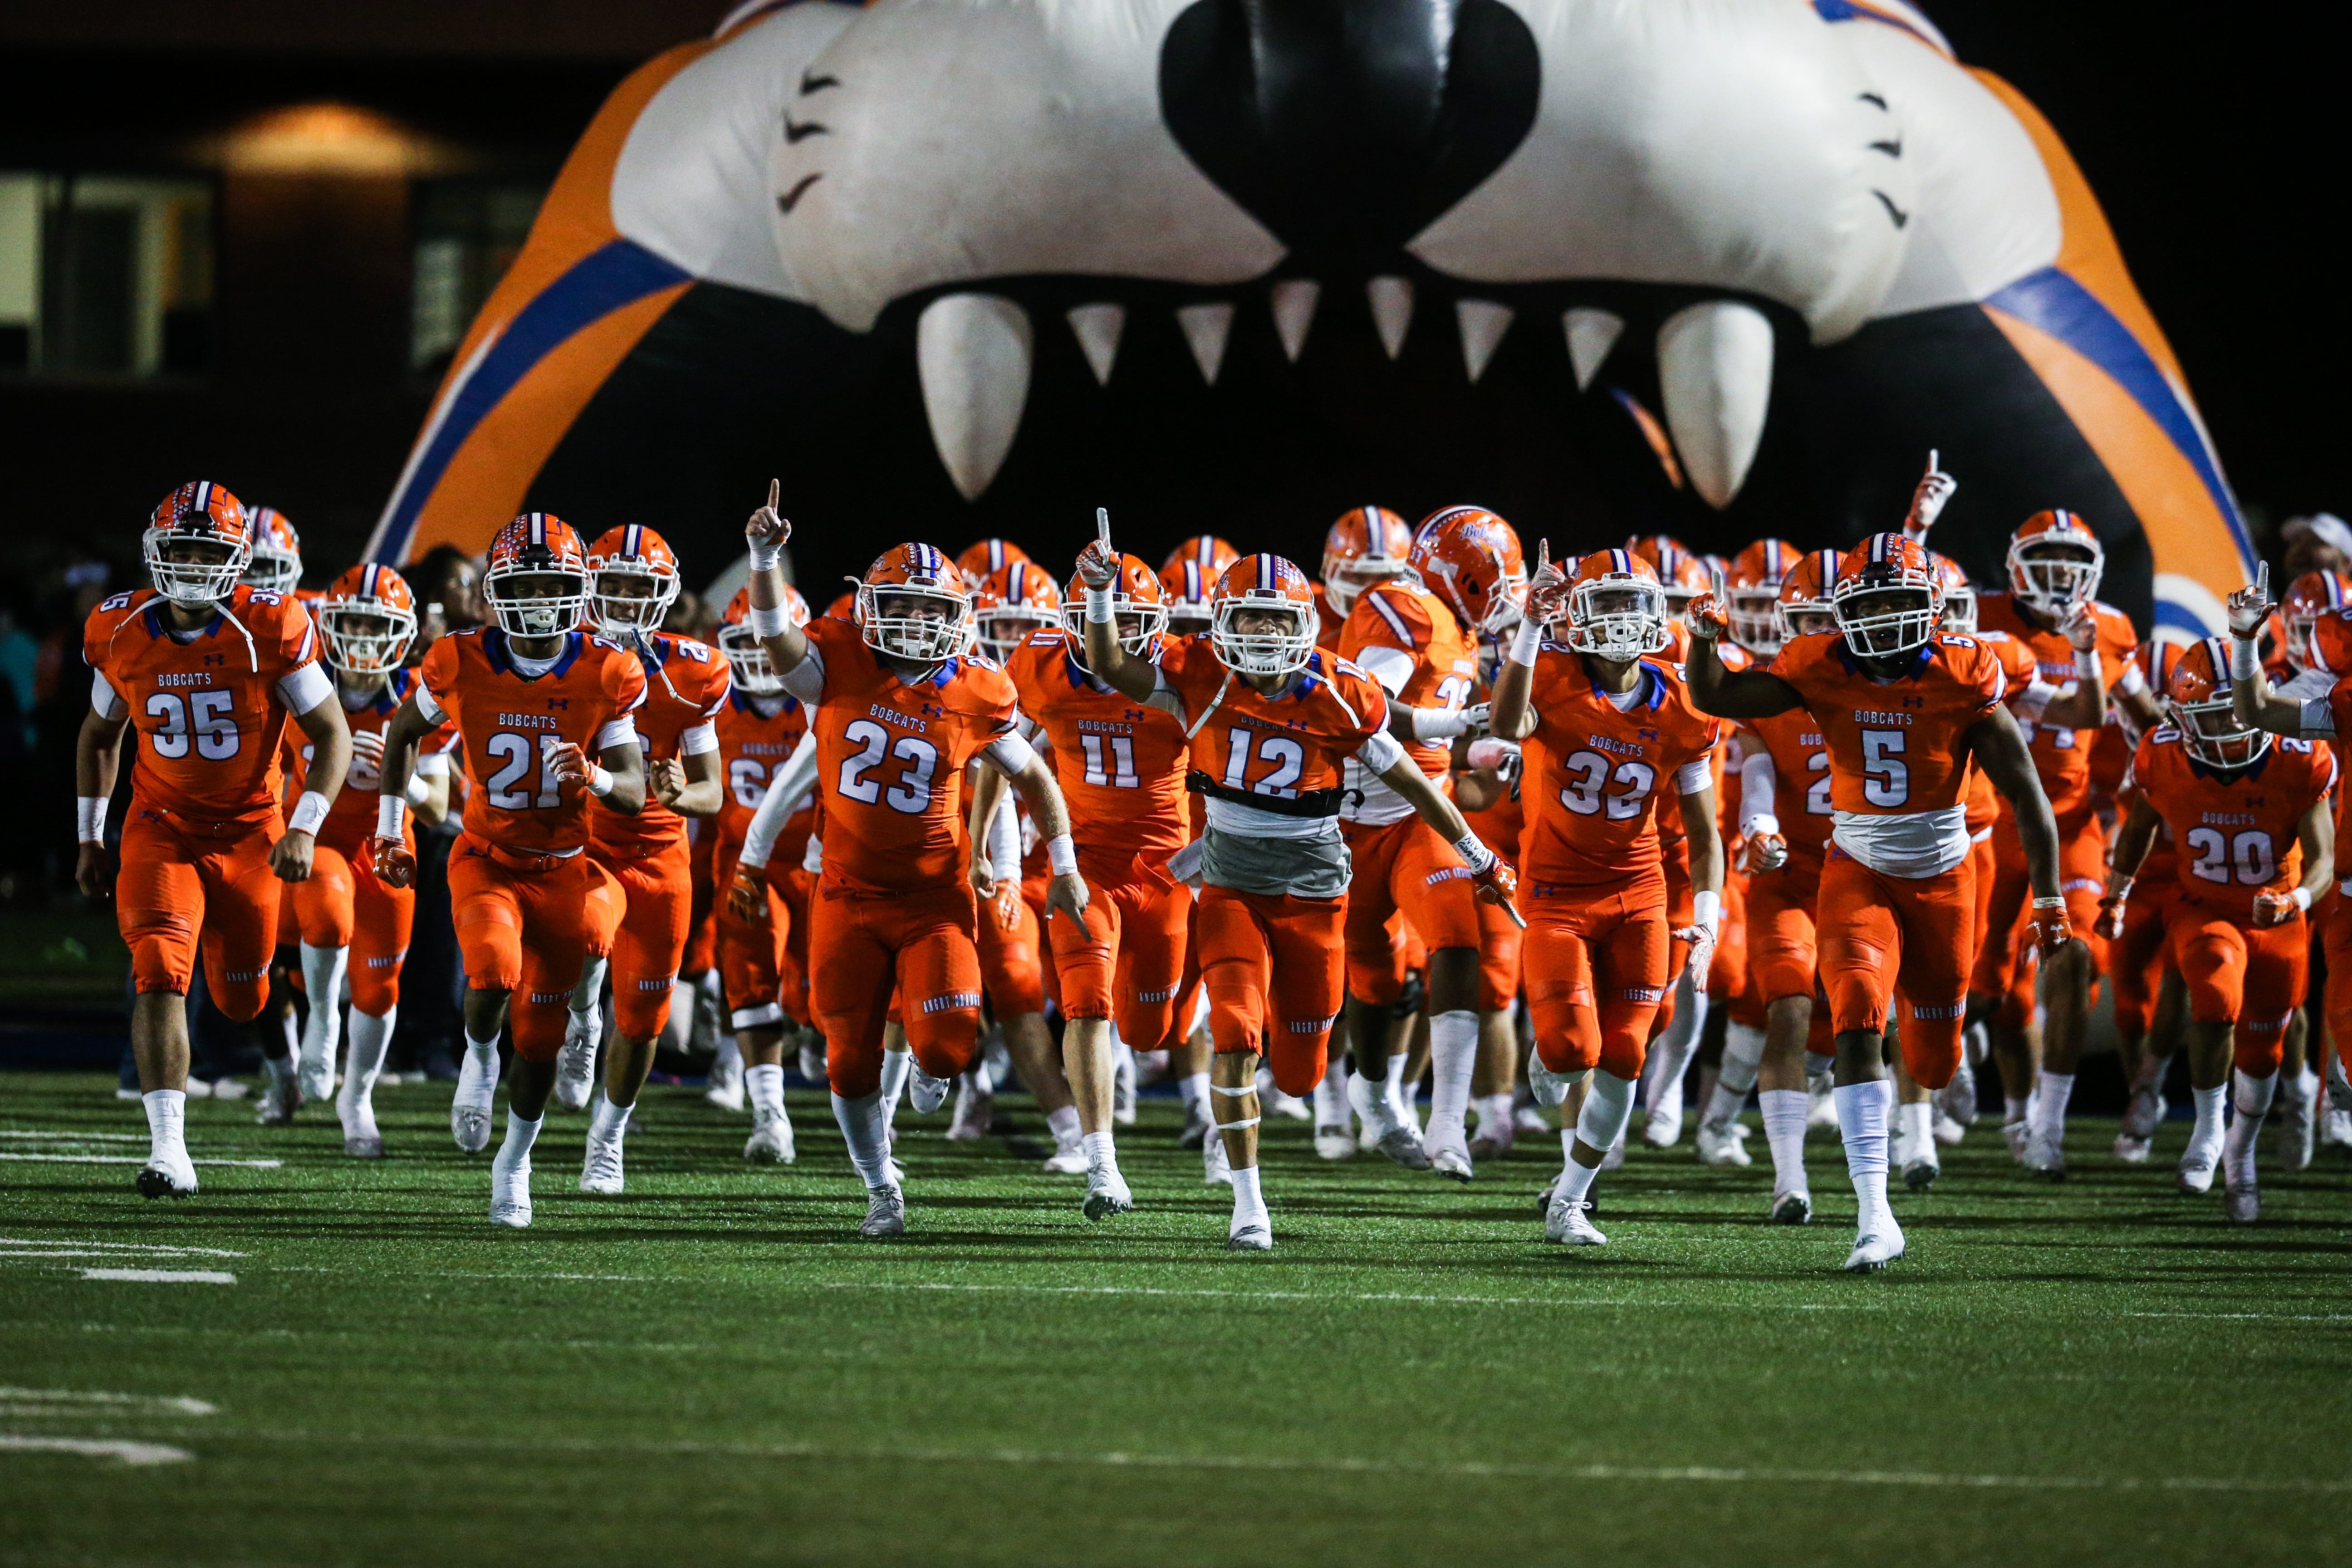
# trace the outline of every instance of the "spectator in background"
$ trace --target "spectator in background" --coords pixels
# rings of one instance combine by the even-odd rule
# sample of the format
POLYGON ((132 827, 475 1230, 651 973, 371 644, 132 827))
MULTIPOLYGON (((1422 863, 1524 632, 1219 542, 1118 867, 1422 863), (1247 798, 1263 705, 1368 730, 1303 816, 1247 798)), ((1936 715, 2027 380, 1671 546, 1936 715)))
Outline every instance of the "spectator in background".
POLYGON ((488 624, 488 605, 480 588, 478 562, 453 544, 437 545, 402 571, 422 608, 422 624, 409 659, 412 665, 420 662, 431 644, 446 630, 463 630, 488 624))
MULTIPOLYGON (((2345 572, 2352 566, 2352 525, 2332 513, 2324 512, 2288 520, 2280 530, 2285 545, 2283 565, 2284 584, 2289 584, 2305 574, 2315 571, 2345 572)), ((2273 589, 2274 593, 2284 592, 2284 584, 2273 589)))

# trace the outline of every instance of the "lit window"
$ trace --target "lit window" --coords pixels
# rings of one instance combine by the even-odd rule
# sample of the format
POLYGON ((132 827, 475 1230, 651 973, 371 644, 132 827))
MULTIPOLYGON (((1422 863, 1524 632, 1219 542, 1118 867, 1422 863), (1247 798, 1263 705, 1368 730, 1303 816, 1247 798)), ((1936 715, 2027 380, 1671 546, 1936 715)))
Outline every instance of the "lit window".
POLYGON ((434 378, 445 371, 468 328, 521 249, 547 190, 545 184, 474 180, 441 180, 420 183, 416 187, 410 358, 412 371, 434 378))
POLYGON ((110 175, 0 173, 0 372, 136 378, 201 374, 207 368, 214 286, 213 188, 205 181, 110 175))

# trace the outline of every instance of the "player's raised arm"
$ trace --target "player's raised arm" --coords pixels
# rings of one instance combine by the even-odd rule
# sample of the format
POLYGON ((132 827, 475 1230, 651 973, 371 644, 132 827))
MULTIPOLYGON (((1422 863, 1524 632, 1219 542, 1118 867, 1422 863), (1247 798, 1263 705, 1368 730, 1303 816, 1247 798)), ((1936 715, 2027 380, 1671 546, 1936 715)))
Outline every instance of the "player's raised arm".
POLYGON ((2057 951, 2070 937, 2060 883, 2059 840, 2054 819, 2024 737, 2006 708, 1996 705, 1965 731, 1963 738, 1977 762, 2012 808, 2032 894, 2032 919, 2037 946, 2045 954, 2057 951))
POLYGON ((1538 717, 1530 701, 1534 669, 1547 626, 1559 615, 1565 604, 1569 585, 1567 575, 1549 559, 1548 539, 1539 539, 1536 568, 1530 575, 1518 630, 1499 672, 1491 702, 1487 723, 1492 734, 1507 741, 1522 741, 1538 728, 1538 717))
POLYGON ((1120 571, 1120 554, 1111 543, 1106 509, 1097 508, 1098 538, 1088 544, 1076 560, 1076 572, 1086 588, 1087 605, 1083 621, 1087 669, 1115 689, 1137 701, 1149 700, 1157 688, 1158 671, 1150 659, 1128 652, 1119 640, 1114 589, 1120 571))
POLYGON ((2230 595, 2225 603, 2232 637, 2231 669, 2233 716, 2240 724, 2290 737, 2303 736, 2305 705, 2297 700, 2273 697, 2262 666, 2259 646, 2260 631, 2276 607, 2269 599, 2267 562, 2258 563, 2256 582, 2230 595))
POLYGON ((1714 594, 1696 597, 1685 613, 1692 643, 1685 676, 1694 706, 1700 711, 1717 718, 1743 719, 1769 717, 1801 705, 1801 699, 1795 687, 1779 676, 1759 668, 1731 672, 1723 667, 1715 644, 1729 631, 1725 614, 1714 594))
POLYGON ((750 626, 768 653, 776 674, 793 694, 805 701, 818 700, 823 691, 803 692, 793 679, 808 656, 809 643, 800 628, 793 625, 784 612, 783 583, 781 572, 781 552, 791 532, 791 524, 779 514, 780 481, 772 479, 769 499, 746 522, 745 535, 750 554, 750 626))

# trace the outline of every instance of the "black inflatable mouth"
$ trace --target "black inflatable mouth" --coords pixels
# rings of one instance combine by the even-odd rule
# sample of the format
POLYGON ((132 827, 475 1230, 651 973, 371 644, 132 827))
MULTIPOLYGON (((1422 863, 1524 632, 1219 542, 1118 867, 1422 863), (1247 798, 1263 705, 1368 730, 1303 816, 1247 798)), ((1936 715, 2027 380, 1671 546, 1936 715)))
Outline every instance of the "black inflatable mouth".
POLYGON ((1499 0, 1199 0, 1177 16, 1163 43, 1160 65, 1160 110, 1172 134, 1203 173, 1290 247, 1292 263, 1307 268, 1379 264, 1501 166, 1526 137, 1538 113, 1541 67, 1538 47, 1524 21, 1499 0))

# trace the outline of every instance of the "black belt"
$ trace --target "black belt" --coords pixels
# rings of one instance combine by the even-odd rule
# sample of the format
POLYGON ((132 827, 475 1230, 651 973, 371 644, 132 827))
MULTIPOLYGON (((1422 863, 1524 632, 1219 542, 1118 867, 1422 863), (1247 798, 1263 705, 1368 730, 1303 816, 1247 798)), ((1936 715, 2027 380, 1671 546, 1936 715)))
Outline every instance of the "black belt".
POLYGON ((1363 793, 1339 787, 1306 791, 1293 797, 1265 795, 1223 785, 1204 772, 1194 770, 1187 773, 1186 788, 1192 793, 1275 815, 1304 818, 1327 818, 1338 816, 1350 796, 1360 805, 1363 793))

